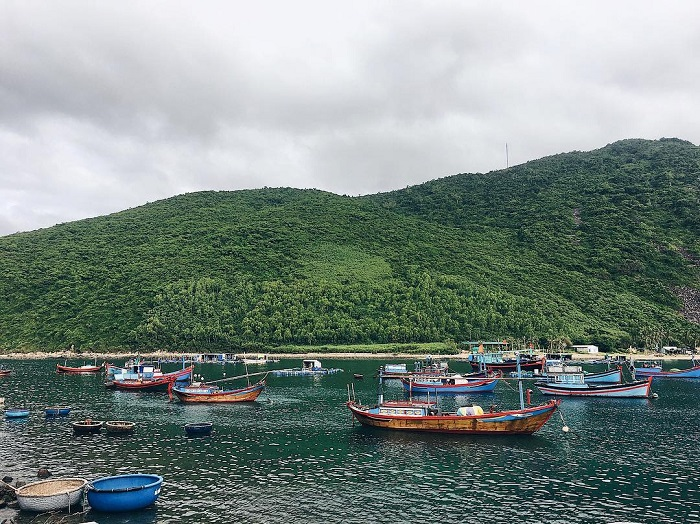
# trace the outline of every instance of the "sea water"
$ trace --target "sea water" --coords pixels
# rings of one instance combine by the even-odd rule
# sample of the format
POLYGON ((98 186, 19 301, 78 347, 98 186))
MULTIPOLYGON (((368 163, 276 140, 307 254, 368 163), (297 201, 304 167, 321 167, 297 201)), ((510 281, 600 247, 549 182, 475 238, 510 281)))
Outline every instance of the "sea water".
MULTIPOLYGON (((533 436, 465 436, 406 433, 367 428, 354 424, 346 405, 348 384, 354 384, 355 395, 364 403, 375 403, 377 394, 376 370, 383 360, 323 360, 324 366, 344 368, 343 374, 311 377, 268 377, 268 388, 255 403, 227 405, 187 405, 169 401, 167 393, 124 392, 105 388, 100 375, 58 375, 52 360, 4 361, 15 372, 0 380, 0 397, 5 397, 5 407, 29 407, 32 411, 28 420, 0 420, 0 476, 10 475, 16 480, 35 481, 38 468, 49 468, 54 478, 70 476, 90 479, 128 473, 150 473, 164 476, 164 487, 155 506, 130 514, 35 515, 8 508, 0 510, 0 520, 11 517, 17 524, 96 521, 100 524, 127 523, 394 523, 398 522, 533 523, 559 524, 631 521, 646 524, 700 522, 700 380, 654 380, 653 389, 658 399, 563 399, 560 411, 533 436), (69 421, 89 418, 100 420, 130 420, 138 424, 131 436, 94 435, 74 436, 69 421), (215 429, 210 437, 190 438, 183 431, 185 423, 211 421, 215 429), (42 409, 51 405, 70 405, 73 409, 68 417, 45 419, 42 409), (354 373, 364 374, 364 380, 353 379, 354 373)), ((500 382, 494 393, 440 398, 444 410, 470 402, 505 409, 516 408, 520 402, 517 382, 500 382)), ((198 364, 196 372, 210 380, 232 377, 245 372, 241 365, 198 364)), ((385 399, 404 398, 400 382, 385 383, 385 399)), ((255 370, 300 366, 300 360, 285 360, 255 370)), ((533 403, 546 401, 528 381, 533 403)), ((450 366, 466 373, 467 363, 455 361, 450 366)), ((166 364, 164 371, 176 370, 177 364, 166 364)), ((687 368, 687 361, 668 364, 687 368)))

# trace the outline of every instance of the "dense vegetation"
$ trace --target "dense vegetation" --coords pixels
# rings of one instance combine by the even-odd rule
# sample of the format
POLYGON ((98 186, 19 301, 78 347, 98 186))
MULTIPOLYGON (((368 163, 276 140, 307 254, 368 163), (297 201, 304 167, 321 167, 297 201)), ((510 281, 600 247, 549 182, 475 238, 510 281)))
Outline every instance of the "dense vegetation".
POLYGON ((700 152, 695 145, 672 138, 658 141, 625 140, 593 152, 561 154, 493 173, 457 175, 391 193, 352 198, 311 190, 277 189, 186 194, 107 216, 0 238, 0 347, 56 349, 74 345, 78 348, 187 349, 269 348, 279 345, 357 344, 509 339, 541 344, 549 342, 597 343, 604 348, 666 344, 689 345, 700 342, 697 305, 700 286, 700 152))

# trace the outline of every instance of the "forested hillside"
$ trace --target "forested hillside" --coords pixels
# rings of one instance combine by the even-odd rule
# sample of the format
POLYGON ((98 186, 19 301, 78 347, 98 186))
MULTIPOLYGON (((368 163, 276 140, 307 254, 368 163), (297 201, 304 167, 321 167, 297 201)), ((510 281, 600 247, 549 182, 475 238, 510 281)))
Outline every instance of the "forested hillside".
POLYGON ((167 349, 215 350, 297 344, 416 342, 509 338, 544 343, 553 340, 596 343, 605 348, 667 344, 690 345, 700 341, 698 301, 700 285, 700 151, 688 142, 670 139, 657 141, 625 140, 595 151, 561 154, 493 173, 456 175, 394 192, 354 198, 310 190, 276 189, 186 194, 107 216, 0 238, 0 347, 6 350, 24 348, 167 349))

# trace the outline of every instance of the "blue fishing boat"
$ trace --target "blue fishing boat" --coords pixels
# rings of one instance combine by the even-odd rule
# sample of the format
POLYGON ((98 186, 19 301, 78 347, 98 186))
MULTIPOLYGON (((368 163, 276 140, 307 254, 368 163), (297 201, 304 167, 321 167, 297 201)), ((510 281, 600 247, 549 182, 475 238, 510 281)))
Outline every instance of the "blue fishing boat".
POLYGON ((5 410, 5 415, 7 418, 11 418, 15 419, 20 418, 25 418, 29 416, 30 410, 22 408, 11 408, 5 410))
POLYGON ((68 416, 72 407, 64 406, 51 406, 46 408, 45 408, 44 412, 46 417, 51 417, 68 416))
POLYGON ((148 474, 127 474, 100 478, 89 483, 87 487, 87 500, 93 510, 103 512, 122 512, 142 509, 156 502, 160 493, 163 481, 163 476, 148 474))
POLYGON ((202 422, 198 423, 189 423, 184 426, 184 430, 188 436, 205 436, 210 435, 213 427, 213 424, 210 422, 202 422))
POLYGON ((620 366, 609 370, 598 372, 584 372, 581 366, 573 365, 554 364, 545 366, 545 370, 542 376, 544 382, 560 382, 559 377, 567 375, 582 375, 584 382, 594 384, 617 384, 622 383, 622 370, 620 366))
POLYGON ((693 359, 691 368, 685 369, 673 369, 663 372, 662 361, 643 360, 637 361, 632 364, 632 370, 635 376, 640 377, 665 378, 700 378, 700 367, 695 359, 693 359))

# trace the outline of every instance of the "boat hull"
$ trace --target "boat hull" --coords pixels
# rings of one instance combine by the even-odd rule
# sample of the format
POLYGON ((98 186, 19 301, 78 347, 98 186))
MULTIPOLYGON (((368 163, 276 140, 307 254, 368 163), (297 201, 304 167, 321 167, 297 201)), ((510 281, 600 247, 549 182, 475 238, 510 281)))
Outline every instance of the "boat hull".
POLYGON ((615 384, 595 385, 586 383, 582 384, 566 384, 536 383, 535 385, 543 395, 549 395, 579 397, 601 397, 624 398, 649 398, 651 391, 651 377, 646 380, 633 382, 626 384, 615 384))
POLYGON ((125 512, 144 508, 156 502, 161 490, 163 478, 157 475, 133 474, 100 478, 90 483, 87 490, 87 500, 93 510, 103 512, 125 512))
POLYGON ((221 390, 213 391, 206 387, 187 387, 181 388, 173 386, 172 391, 182 403, 226 403, 249 402, 255 401, 264 390, 265 386, 264 380, 247 387, 234 390, 221 390))
POLYGON ((68 416, 71 410, 71 407, 63 406, 53 406, 45 408, 44 412, 46 417, 51 417, 68 416))
POLYGON ((57 372, 67 374, 92 374, 100 372, 103 366, 88 366, 74 367, 57 364, 57 372))
MULTIPOLYGON (((507 361, 505 362, 496 362, 483 364, 487 371, 501 371, 504 373, 517 371, 517 361, 507 361)), ((540 371, 544 369, 546 364, 546 359, 544 356, 540 359, 534 360, 520 360, 520 367, 521 371, 531 371, 538 370, 540 371)), ((477 361, 473 360, 471 363, 473 370, 480 370, 481 364, 477 361)))
MULTIPOLYGON (((462 416, 454 414, 419 415, 413 416, 402 414, 374 413, 378 409, 361 406, 354 402, 348 402, 347 405, 356 419, 363 425, 373 427, 391 430, 469 435, 474 434, 502 435, 519 434, 531 434, 537 431, 549 420, 556 410, 561 401, 555 400, 543 405, 517 410, 462 416)), ((421 412, 423 408, 416 408, 415 412, 421 412)), ((397 409, 398 412, 405 413, 405 409, 397 409)))
POLYGON ((635 376, 641 377, 664 378, 700 378, 700 366, 696 366, 688 369, 675 371, 663 371, 658 368, 650 367, 652 368, 634 368, 635 376))
POLYGON ((70 509, 80 506, 84 489, 87 484, 87 480, 80 478, 64 478, 39 481, 27 484, 17 489, 16 493, 18 504, 22 510, 40 512, 44 512, 60 510, 66 508, 70 509))

